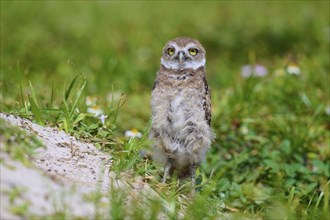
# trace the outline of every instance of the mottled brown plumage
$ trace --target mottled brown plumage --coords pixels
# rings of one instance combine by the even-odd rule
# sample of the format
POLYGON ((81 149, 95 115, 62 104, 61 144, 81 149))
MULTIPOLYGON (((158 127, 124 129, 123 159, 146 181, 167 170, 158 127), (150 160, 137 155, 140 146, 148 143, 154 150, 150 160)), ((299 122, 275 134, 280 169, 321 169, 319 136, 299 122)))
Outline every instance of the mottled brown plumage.
POLYGON ((195 171, 204 157, 214 138, 211 128, 211 108, 210 91, 206 80, 205 59, 205 50, 197 40, 183 37, 185 38, 176 38, 168 42, 163 49, 163 55, 161 59, 161 65, 156 78, 153 88, 151 101, 152 115, 152 119, 150 137, 154 142, 154 158, 159 161, 165 164, 165 168, 163 181, 166 181, 167 175, 175 173, 181 178, 190 176, 193 182, 195 178, 195 171))

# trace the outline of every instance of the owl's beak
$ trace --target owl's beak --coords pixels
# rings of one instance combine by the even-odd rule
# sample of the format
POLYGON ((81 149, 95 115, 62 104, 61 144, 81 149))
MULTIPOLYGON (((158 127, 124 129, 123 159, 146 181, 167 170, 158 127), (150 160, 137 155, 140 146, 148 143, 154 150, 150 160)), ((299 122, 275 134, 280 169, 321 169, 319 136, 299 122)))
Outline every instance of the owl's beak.
POLYGON ((179 51, 178 53, 179 59, 179 63, 182 64, 185 60, 185 55, 183 51, 179 51))

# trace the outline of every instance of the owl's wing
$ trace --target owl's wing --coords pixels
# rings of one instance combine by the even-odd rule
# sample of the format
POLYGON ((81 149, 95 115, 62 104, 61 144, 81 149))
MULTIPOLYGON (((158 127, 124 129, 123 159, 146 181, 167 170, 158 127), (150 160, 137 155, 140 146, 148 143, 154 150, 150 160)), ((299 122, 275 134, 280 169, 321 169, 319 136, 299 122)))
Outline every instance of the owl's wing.
POLYGON ((152 89, 153 91, 156 87, 158 83, 158 81, 156 79, 153 85, 152 89))
MULTIPOLYGON (((158 83, 158 77, 157 77, 154 83, 152 89, 153 91, 155 89, 158 83)), ((159 72, 157 72, 157 76, 158 76, 159 72)))
POLYGON ((211 127, 211 96, 210 89, 207 82, 205 77, 203 78, 204 84, 204 89, 203 104, 203 108, 205 112, 205 119, 210 127, 211 127))

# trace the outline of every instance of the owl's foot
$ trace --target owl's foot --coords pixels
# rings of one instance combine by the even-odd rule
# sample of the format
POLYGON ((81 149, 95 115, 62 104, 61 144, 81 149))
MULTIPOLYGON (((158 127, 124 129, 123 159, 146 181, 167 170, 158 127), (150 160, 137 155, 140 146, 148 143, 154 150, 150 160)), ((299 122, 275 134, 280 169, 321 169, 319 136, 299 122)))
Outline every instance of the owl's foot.
POLYGON ((163 178, 162 183, 165 183, 166 182, 167 176, 168 176, 173 163, 173 159, 172 158, 168 158, 167 162, 166 162, 164 170, 164 174, 163 178))

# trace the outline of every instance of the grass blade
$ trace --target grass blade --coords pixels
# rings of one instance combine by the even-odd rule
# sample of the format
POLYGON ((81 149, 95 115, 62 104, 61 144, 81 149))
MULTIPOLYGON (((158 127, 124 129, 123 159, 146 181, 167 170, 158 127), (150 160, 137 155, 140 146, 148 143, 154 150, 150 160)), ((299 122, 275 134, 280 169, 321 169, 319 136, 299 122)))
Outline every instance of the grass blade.
POLYGON ((66 98, 66 93, 62 94, 64 95, 63 100, 63 106, 62 108, 64 116, 63 122, 64 130, 68 133, 69 133, 69 129, 70 130, 68 126, 68 122, 70 121, 70 117, 68 105, 65 96, 66 98))
POLYGON ((54 96, 54 84, 52 84, 51 94, 50 98, 50 102, 49 106, 50 108, 53 104, 54 96))
POLYGON ((31 110, 38 124, 45 125, 42 115, 41 111, 37 104, 31 96, 28 96, 29 101, 31 105, 31 110))
POLYGON ((330 179, 325 186, 324 189, 325 193, 324 196, 323 211, 324 213, 328 213, 329 209, 328 211, 329 207, 329 186, 328 186, 330 182, 330 179))
POLYGON ((117 106, 114 113, 115 113, 113 121, 113 124, 117 123, 116 122, 119 110, 119 109, 126 101, 126 96, 125 94, 121 94, 120 98, 119 98, 117 106))
POLYGON ((22 83, 20 80, 20 98, 21 106, 24 107, 24 99, 23 90, 22 83))
MULTIPOLYGON (((86 77, 85 79, 84 75, 81 74, 82 80, 83 80, 82 84, 79 89, 78 91, 72 107, 70 113, 70 118, 73 115, 74 111, 75 110, 78 103, 80 99, 82 93, 86 85, 86 77)), ((77 78, 73 79, 76 80, 76 79, 77 78)))
POLYGON ((64 96, 65 100, 68 100, 68 98, 74 86, 74 85, 76 82, 79 76, 78 74, 76 77, 75 75, 75 77, 71 82, 67 90, 66 91, 64 96))
POLYGON ((35 90, 33 86, 32 85, 31 81, 29 81, 29 83, 31 91, 32 98, 34 102, 34 103, 39 109, 39 105, 38 105, 35 93, 35 90))

